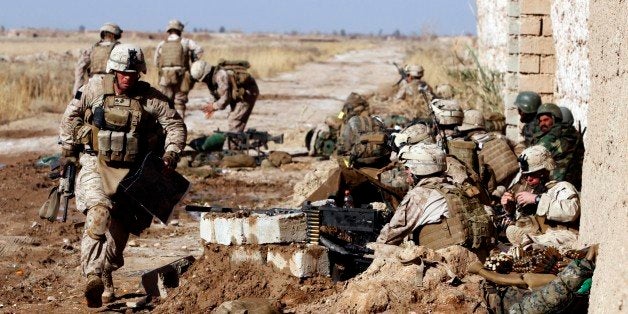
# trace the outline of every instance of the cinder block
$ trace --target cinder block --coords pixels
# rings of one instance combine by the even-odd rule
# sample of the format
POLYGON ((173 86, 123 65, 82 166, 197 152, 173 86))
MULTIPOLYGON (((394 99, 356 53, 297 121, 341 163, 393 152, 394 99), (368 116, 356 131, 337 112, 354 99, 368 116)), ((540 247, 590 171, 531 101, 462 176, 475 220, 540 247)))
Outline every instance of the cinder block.
POLYGON ((304 213, 294 213, 290 214, 285 214, 269 216, 267 215, 253 215, 247 218, 243 223, 243 228, 246 239, 246 243, 257 244, 287 243, 294 242, 305 242, 307 238, 306 231, 306 222, 304 213))
POLYGON ((540 67, 540 56, 538 55, 520 55, 519 60, 519 72, 522 73, 539 73, 540 67))
POLYGON ((542 93, 540 94, 542 102, 543 103, 554 103, 555 99, 554 94, 552 93, 542 93))
POLYGON ((224 245, 242 244, 245 240, 243 232, 242 218, 220 216, 212 213, 203 213, 201 217, 199 229, 201 239, 205 240, 206 242, 224 245))
POLYGON ((517 54, 521 51, 520 50, 519 36, 516 36, 510 35, 508 39, 507 45, 508 53, 511 54, 517 54))
POLYGON ((278 246, 271 246, 268 251, 267 258, 267 263, 271 265, 280 271, 287 273, 299 278, 311 277, 317 275, 326 276, 330 276, 330 264, 327 248, 317 245, 308 245, 300 245, 293 250, 288 250, 284 247, 278 246))
POLYGON ((519 17, 521 13, 520 12, 520 6, 518 2, 514 1, 510 1, 508 4, 508 16, 511 17, 519 17))
POLYGON ((519 18, 509 17, 508 20, 508 31, 509 35, 519 35, 520 33, 520 20, 519 18))
POLYGON ((507 92, 506 92, 503 99, 504 99, 504 108, 508 109, 511 108, 515 108, 515 114, 516 112, 516 108, 514 104, 515 101, 518 94, 518 91, 509 91, 507 92))
POLYGON ((505 121, 507 125, 517 125, 519 122, 519 116, 518 111, 516 106, 506 108, 505 113, 506 121, 505 121))
POLYGON ((540 36, 542 32, 542 24, 543 18, 536 16, 524 16, 519 19, 519 23, 520 25, 519 30, 519 34, 526 35, 533 35, 540 36))
POLYGON ((267 254, 265 249, 263 249, 258 246, 250 246, 244 245, 240 246, 234 247, 230 254, 230 261, 233 263, 245 263, 262 264, 266 263, 267 254))
POLYGON ((551 18, 548 16, 542 18, 542 35, 545 36, 553 36, 553 31, 551 18))
POLYGON ((536 92, 540 94, 543 93, 554 93, 554 76, 546 74, 529 74, 527 75, 521 75, 519 81, 519 86, 520 90, 527 90, 536 92))
POLYGON ((540 73, 553 74, 556 72, 556 57, 553 55, 548 55, 550 56, 546 56, 540 57, 540 73))
POLYGON ((519 0, 519 6, 520 14, 548 15, 550 14, 551 4, 551 0, 519 0))
MULTIPOLYGON (((519 72, 519 55, 517 54, 509 54, 507 58, 507 71, 515 73, 519 72)), ((506 86, 510 86, 510 84, 507 79, 508 78, 505 78, 506 86)))
POLYGON ((551 55, 555 54, 555 49, 553 39, 552 37, 523 36, 519 36, 519 52, 523 54, 532 54, 547 55, 551 55))
POLYGON ((509 72, 504 74, 504 82, 507 89, 511 89, 516 90, 518 87, 519 74, 516 72, 509 72))
POLYGON ((247 217, 240 217, 228 216, 212 213, 204 213, 200 222, 200 234, 201 238, 209 243, 228 245, 255 244, 287 243, 294 242, 305 242, 306 238, 306 228, 305 215, 301 213, 284 214, 271 216, 265 215, 254 215, 247 217))

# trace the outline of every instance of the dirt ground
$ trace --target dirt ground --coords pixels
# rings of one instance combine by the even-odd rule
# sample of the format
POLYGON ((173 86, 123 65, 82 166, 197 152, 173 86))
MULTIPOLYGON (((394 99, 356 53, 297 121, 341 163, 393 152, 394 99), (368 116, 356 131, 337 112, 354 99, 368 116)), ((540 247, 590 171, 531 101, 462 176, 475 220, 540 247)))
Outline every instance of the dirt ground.
MULTIPOLYGON (((84 216, 72 207, 67 223, 42 221, 36 214, 55 182, 47 178, 48 168, 35 166, 38 159, 58 152, 57 131, 60 114, 43 114, 35 117, 0 125, 0 216, 0 312, 86 312, 81 292, 86 280, 80 275, 79 252, 84 216)), ((178 304, 188 302, 202 306, 184 308, 210 309, 223 302, 243 296, 270 296, 280 301, 279 306, 290 308, 328 295, 340 288, 326 278, 316 278, 300 281, 294 278, 278 276, 269 269, 236 269, 215 261, 225 250, 219 247, 204 249, 199 240, 198 221, 178 207, 175 214, 176 223, 166 226, 155 223, 139 237, 132 236, 125 252, 125 266, 113 274, 119 300, 101 311, 124 311, 125 302, 135 300, 143 291, 139 283, 142 273, 189 255, 200 259, 183 278, 186 284, 172 292, 172 296, 158 303, 157 312, 174 312, 182 309, 178 304), (202 262, 211 258, 213 264, 202 262)), ((256 105, 247 126, 275 134, 284 133, 285 142, 281 145, 271 144, 270 149, 298 153, 305 152, 304 137, 307 130, 339 110, 343 101, 351 92, 370 93, 397 80, 397 72, 390 62, 403 60, 402 48, 389 45, 372 50, 356 51, 337 56, 329 61, 302 65, 296 71, 258 82, 262 96, 256 105)), ((189 168, 180 170, 193 184, 183 203, 207 202, 227 206, 260 207, 281 206, 290 202, 294 186, 321 163, 310 157, 297 157, 296 163, 272 169, 260 168, 239 170, 225 169, 218 173, 189 168)), ((208 121, 199 110, 207 100, 207 90, 195 89, 191 93, 188 113, 185 117, 190 139, 217 129, 226 129, 226 112, 218 112, 208 121)))

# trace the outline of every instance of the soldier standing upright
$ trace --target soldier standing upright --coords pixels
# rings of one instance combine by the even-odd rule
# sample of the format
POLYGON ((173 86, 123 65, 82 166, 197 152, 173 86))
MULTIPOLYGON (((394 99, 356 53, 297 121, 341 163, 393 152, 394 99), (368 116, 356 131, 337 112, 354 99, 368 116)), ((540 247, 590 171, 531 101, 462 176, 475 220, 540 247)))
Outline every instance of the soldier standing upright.
POLYGON ((81 151, 79 163, 82 167, 76 178, 76 197, 77 209, 87 215, 81 242, 81 268, 88 280, 84 293, 89 307, 100 307, 103 301, 108 302, 114 299, 112 272, 124 265, 123 253, 129 236, 129 227, 121 217, 128 217, 129 208, 120 208, 118 186, 120 182, 131 170, 136 169, 149 152, 160 154, 166 167, 175 169, 180 151, 185 147, 186 129, 180 116, 170 107, 166 97, 147 83, 138 80, 141 74, 147 72, 142 50, 137 46, 129 44, 119 44, 111 51, 106 68, 108 74, 91 78, 79 91, 65 110, 60 127, 60 137, 62 145, 62 164, 76 163, 81 151))
POLYGON ((170 20, 167 29, 168 36, 166 40, 160 42, 156 49, 154 59, 159 72, 159 81, 160 91, 168 97, 174 104, 176 110, 182 118, 185 118, 186 105, 188 101, 188 93, 191 87, 190 68, 191 64, 201 58, 204 50, 194 41, 190 39, 182 37, 184 26, 179 20, 170 20))
POLYGON ((72 94, 74 95, 86 81, 86 79, 95 75, 101 75, 106 73, 106 64, 110 53, 114 46, 118 44, 122 34, 122 29, 116 24, 107 22, 100 29, 100 36, 101 40, 88 49, 81 52, 77 63, 75 67, 75 79, 72 94))
POLYGON ((244 131, 249 118, 259 94, 259 90, 255 80, 247 70, 249 66, 248 62, 244 61, 232 63, 225 61, 219 62, 217 66, 212 66, 201 60, 194 63, 191 71, 193 80, 197 82, 202 82, 206 84, 213 99, 204 109, 207 116, 211 116, 214 111, 222 110, 229 106, 231 111, 228 117, 229 132, 240 132, 244 131))

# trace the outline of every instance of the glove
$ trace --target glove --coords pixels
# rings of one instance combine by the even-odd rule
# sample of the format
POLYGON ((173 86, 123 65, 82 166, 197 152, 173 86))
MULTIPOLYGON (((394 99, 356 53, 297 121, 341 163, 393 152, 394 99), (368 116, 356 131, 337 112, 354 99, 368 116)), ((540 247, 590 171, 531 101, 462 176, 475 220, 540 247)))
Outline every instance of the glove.
POLYGON ((203 110, 205 114, 205 118, 208 119, 212 116, 215 110, 212 103, 208 103, 203 109, 203 110))
POLYGON ((162 158, 164 165, 168 168, 172 169, 176 169, 177 165, 179 159, 178 154, 172 151, 168 151, 166 152, 165 152, 162 158))

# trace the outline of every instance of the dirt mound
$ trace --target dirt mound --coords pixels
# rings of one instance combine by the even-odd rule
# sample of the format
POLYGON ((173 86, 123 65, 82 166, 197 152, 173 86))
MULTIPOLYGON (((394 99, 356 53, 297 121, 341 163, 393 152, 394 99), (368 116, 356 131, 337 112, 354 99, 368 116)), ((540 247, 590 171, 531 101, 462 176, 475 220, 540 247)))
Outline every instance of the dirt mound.
POLYGON ((452 247, 446 250, 435 251, 419 246, 409 244, 400 246, 379 245, 375 246, 375 259, 365 272, 348 281, 344 291, 313 303, 300 306, 295 311, 302 312, 399 312, 473 313, 486 313, 480 285, 481 279, 477 276, 466 276, 466 264, 477 259, 476 255, 461 247, 452 247), (462 278, 460 282, 453 277, 462 278))
POLYGON ((208 312, 218 307, 222 302, 244 298, 264 298, 273 300, 277 307, 284 309, 293 307, 298 304, 310 302, 330 295, 338 291, 339 287, 333 284, 329 278, 318 277, 301 280, 295 277, 278 272, 270 266, 254 264, 234 264, 230 262, 230 252, 233 247, 210 244, 205 247, 205 252, 182 277, 178 288, 171 290, 167 298, 160 302, 155 309, 155 313, 200 312, 208 312))

